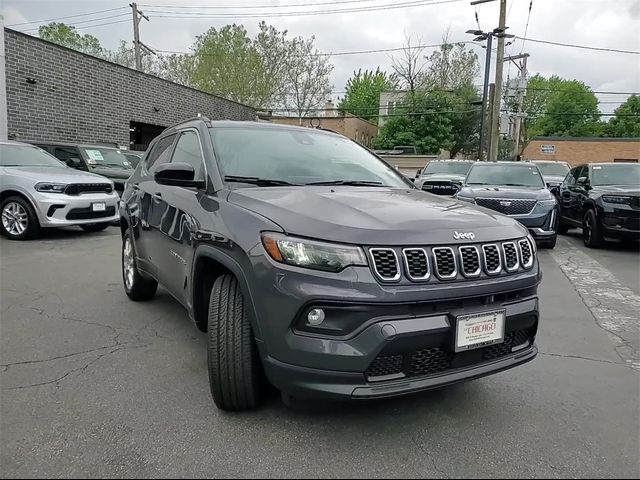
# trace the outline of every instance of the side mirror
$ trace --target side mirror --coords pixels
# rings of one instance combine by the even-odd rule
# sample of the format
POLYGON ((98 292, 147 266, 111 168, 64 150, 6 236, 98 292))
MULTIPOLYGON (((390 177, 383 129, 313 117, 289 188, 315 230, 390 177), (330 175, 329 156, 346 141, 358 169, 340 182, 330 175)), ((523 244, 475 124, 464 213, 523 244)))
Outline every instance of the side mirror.
POLYGON ((81 168, 82 164, 80 159, 75 157, 71 157, 73 158, 68 158, 65 163, 70 167, 76 169, 81 168))
POLYGON ((201 180, 194 180, 195 174, 193 166, 189 164, 181 162, 177 162, 175 163, 168 163, 158 166, 154 173, 154 180, 159 184, 165 185, 198 188, 205 188, 205 182, 201 180))
POLYGON ((550 192, 555 196, 559 196, 560 192, 560 190, 559 186, 554 186, 550 188, 550 192))
POLYGON ((577 185, 582 186, 583 186, 587 189, 590 185, 589 179, 586 177, 579 177, 577 181, 577 185))

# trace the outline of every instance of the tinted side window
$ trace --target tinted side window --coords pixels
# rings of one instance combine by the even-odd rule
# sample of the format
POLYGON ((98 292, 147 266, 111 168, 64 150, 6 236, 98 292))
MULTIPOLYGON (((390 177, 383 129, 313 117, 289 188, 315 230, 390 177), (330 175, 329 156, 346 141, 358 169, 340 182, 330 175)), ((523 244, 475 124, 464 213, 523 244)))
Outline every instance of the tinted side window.
POLYGON ((176 135, 177 134, 172 134, 160 139, 154 146, 152 150, 147 157, 145 161, 145 166, 148 170, 153 166, 161 165, 170 161, 171 146, 173 145, 176 135))
POLYGON ((577 180, 579 171, 580 171, 582 167, 576 167, 571 170, 567 175, 565 179, 565 185, 570 186, 575 184, 577 180))
POLYGON ((72 159, 77 159, 82 166, 82 157, 80 153, 77 148, 73 147, 55 147, 53 150, 53 155, 60 160, 66 163, 69 167, 80 168, 69 161, 72 159))
POLYGON ((173 163, 180 162, 186 163, 192 165, 195 173, 194 180, 204 180, 205 178, 204 160, 202 156, 200 142, 199 138, 195 131, 186 131, 181 134, 176 145, 171 162, 173 163))

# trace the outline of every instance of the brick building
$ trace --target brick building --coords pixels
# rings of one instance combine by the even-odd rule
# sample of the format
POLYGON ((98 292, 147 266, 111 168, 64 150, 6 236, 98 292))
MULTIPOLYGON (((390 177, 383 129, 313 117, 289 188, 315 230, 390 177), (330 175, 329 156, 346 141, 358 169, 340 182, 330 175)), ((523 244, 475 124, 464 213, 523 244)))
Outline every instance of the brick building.
POLYGON ((18 140, 116 143, 120 147, 144 149, 152 139, 165 128, 201 113, 212 119, 255 120, 257 114, 253 108, 109 62, 9 29, 5 29, 7 120, 9 138, 18 140))
POLYGON ((640 138, 561 137, 534 137, 526 146, 522 155, 522 159, 541 160, 558 160, 565 161, 572 165, 578 165, 582 163, 626 161, 640 162, 640 138))
POLYGON ((372 142, 378 131, 378 126, 368 121, 350 114, 342 116, 335 116, 335 115, 315 117, 303 117, 302 121, 297 117, 288 117, 274 116, 269 118, 270 122, 288 125, 301 125, 307 127, 318 127, 329 129, 341 134, 358 142, 368 147, 372 147, 372 142))

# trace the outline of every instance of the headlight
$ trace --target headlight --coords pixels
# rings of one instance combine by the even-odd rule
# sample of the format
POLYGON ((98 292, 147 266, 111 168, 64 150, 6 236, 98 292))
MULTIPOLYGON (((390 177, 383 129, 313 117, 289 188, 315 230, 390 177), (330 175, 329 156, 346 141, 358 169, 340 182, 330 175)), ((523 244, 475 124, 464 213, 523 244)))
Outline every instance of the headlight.
POLYGON ((68 185, 66 184, 54 183, 42 182, 44 183, 39 183, 35 185, 35 190, 40 192, 47 193, 63 193, 68 185))
POLYGON ((365 255, 361 248, 353 246, 329 243, 292 237, 276 233, 264 232, 262 236, 262 243, 270 257, 279 262, 302 267, 333 272, 338 272, 350 265, 356 265, 367 266, 367 261, 365 255))
POLYGON ((471 197, 459 196, 459 195, 455 197, 457 200, 465 201, 466 202, 475 203, 475 198, 471 197))
POLYGON ((538 201, 537 205, 541 207, 552 207, 556 205, 556 200, 554 199, 550 199, 548 200, 542 200, 538 201))
POLYGON ((614 196, 606 195, 602 197, 603 201, 607 203, 620 204, 629 204, 631 199, 630 197, 622 196, 614 196))

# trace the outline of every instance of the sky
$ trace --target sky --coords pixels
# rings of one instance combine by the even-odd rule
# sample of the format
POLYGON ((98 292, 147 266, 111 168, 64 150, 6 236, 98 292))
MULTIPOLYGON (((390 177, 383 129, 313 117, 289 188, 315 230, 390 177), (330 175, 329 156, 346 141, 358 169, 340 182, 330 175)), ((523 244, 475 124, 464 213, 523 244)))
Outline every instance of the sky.
MULTIPOLYGON (((452 42, 472 39, 464 31, 478 27, 475 16, 476 11, 481 29, 488 30, 498 26, 499 0, 474 7, 466 0, 139 0, 140 8, 151 19, 140 23, 140 38, 143 43, 158 50, 189 51, 195 37, 210 28, 232 23, 243 24, 251 35, 256 32, 259 21, 263 20, 281 30, 286 29, 291 36, 315 36, 317 49, 326 53, 402 47, 407 34, 427 45, 440 43, 447 29, 452 42), (406 7, 378 10, 315 15, 271 16, 275 14, 358 9, 402 5, 406 7), (168 14, 189 15, 195 18, 171 18, 160 12, 174 12, 168 14), (242 15, 255 15, 251 19, 242 15)), ((606 48, 640 51, 640 0, 507 0, 507 24, 509 33, 534 39, 606 48)), ((640 92, 640 55, 578 49, 517 40, 505 49, 507 54, 530 53, 528 68, 530 74, 555 75, 581 80, 595 91, 616 92, 640 92)), ((79 32, 95 35, 105 48, 115 48, 121 39, 132 41, 133 30, 128 0, 0 0, 0 12, 4 17, 5 26, 36 35, 39 23, 23 23, 74 16, 60 21, 76 26, 79 32), (103 10, 112 11, 82 15, 103 10)), ((376 53, 332 57, 333 70, 334 99, 341 96, 347 80, 355 70, 380 68, 391 72, 391 53, 376 53)), ((625 99, 626 95, 598 94, 602 113, 610 113, 625 99)), ((518 74, 515 66, 505 63, 505 77, 518 74)), ((471 45, 479 55, 483 71, 485 51, 479 46, 471 45)))

